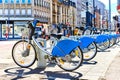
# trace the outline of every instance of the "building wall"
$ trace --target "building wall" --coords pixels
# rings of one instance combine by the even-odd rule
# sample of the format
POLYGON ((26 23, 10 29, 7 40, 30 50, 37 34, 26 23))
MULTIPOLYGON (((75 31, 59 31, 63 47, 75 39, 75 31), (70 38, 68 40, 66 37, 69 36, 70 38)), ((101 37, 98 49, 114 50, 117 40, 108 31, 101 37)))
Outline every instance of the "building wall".
MULTIPOLYGON (((92 14, 94 14, 93 10, 94 12, 93 7, 93 0, 81 0, 81 23, 82 25, 80 26, 85 27, 86 25, 86 15, 87 7, 86 3, 88 2, 88 11, 92 14)), ((97 0, 95 0, 95 1, 96 1, 97 0)))
MULTIPOLYGON (((51 5, 52 3, 51 8, 52 6, 51 12, 52 10, 52 14, 51 17, 52 15, 51 20, 51 24, 56 24, 60 23, 67 24, 68 23, 72 26, 76 26, 76 22, 75 24, 76 20, 75 22, 76 18, 76 12, 75 14, 76 10, 75 12, 76 8, 73 6, 67 5, 67 4, 63 2, 59 2, 58 0, 52 0, 51 5)), ((72 0, 71 2, 73 3, 72 0)))
POLYGON ((50 22, 50 1, 52 0, 0 0, 0 18, 1 16, 0 21, 0 38, 5 38, 6 27, 9 27, 10 28, 9 37, 10 38, 21 38, 21 30, 25 29, 27 22, 27 21, 37 19, 41 21, 41 24, 45 24, 43 25, 47 27, 50 22))
POLYGON ((107 21, 105 19, 105 7, 104 3, 103 3, 100 1, 96 1, 95 3, 95 7, 96 11, 95 9, 96 13, 96 22, 95 20, 96 24, 96 27, 100 28, 104 28, 106 26, 103 25, 103 21, 107 21))
POLYGON ((76 6, 77 12, 76 14, 77 18, 75 19, 77 19, 76 23, 77 21, 77 26, 80 27, 81 25, 81 20, 82 22, 81 17, 81 8, 82 10, 81 5, 81 0, 77 0, 76 6))
POLYGON ((68 23, 72 26, 76 26, 76 9, 74 1, 75 0, 71 1, 70 2, 70 6, 66 5, 66 3, 61 3, 57 1, 59 0, 0 0, 0 18, 1 16, 0 21, 0 38, 5 38, 4 32, 5 34, 6 30, 6 27, 9 26, 9 27, 12 26, 10 29, 11 29, 11 31, 9 35, 11 35, 12 36, 8 38, 17 38, 19 37, 20 39, 21 34, 21 30, 23 30, 23 27, 24 29, 28 20, 32 20, 36 19, 40 20, 41 24, 45 25, 47 30, 47 27, 51 24, 64 23, 64 24, 68 23), (72 1, 72 5, 71 3, 72 1), (68 12, 69 11, 71 12, 68 12))
POLYGON ((117 5, 120 5, 120 0, 117 0, 117 5))

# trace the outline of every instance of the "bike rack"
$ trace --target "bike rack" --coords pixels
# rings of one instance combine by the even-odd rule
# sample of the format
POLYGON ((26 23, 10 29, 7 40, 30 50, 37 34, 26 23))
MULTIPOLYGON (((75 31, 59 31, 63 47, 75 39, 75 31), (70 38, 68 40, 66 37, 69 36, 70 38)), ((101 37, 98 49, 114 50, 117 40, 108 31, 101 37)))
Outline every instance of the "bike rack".
MULTIPOLYGON (((39 49, 37 45, 36 46, 34 42, 33 44, 35 45, 36 52, 38 53, 37 57, 38 59, 37 64, 37 68, 45 68, 47 64, 45 58, 44 59, 45 53, 43 50, 39 49)), ((40 42, 41 41, 45 43, 45 40, 43 39, 39 39, 39 38, 36 40, 40 42)), ((45 46, 47 45, 45 44, 44 44, 45 46)))
MULTIPOLYGON (((98 35, 93 35, 79 36, 70 36, 70 38, 69 39, 64 37, 63 40, 59 41, 56 45, 56 46, 53 47, 52 51, 51 55, 52 53, 52 56, 61 56, 59 57, 64 56, 70 53, 70 51, 71 51, 77 46, 79 46, 81 49, 86 48, 88 48, 86 47, 94 41, 98 44, 103 42, 107 41, 108 38, 112 39, 113 38, 120 38, 120 34, 101 34, 103 35, 96 34, 98 35)), ((37 51, 39 54, 37 57, 38 57, 37 67, 40 68, 45 68, 46 66, 46 60, 44 58, 44 54, 43 56, 44 52, 43 50, 37 50, 40 48, 36 47, 37 51)), ((43 41, 45 41, 44 39, 43 41)))

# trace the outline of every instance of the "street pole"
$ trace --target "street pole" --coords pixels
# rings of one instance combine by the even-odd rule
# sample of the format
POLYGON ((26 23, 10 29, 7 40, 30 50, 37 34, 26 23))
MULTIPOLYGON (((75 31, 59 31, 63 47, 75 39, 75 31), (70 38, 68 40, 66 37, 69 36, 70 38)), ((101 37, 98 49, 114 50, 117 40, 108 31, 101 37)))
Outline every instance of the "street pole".
POLYGON ((88 26, 87 19, 88 7, 88 1, 86 1, 86 26, 88 26))
POLYGON ((109 0, 109 29, 111 29, 111 0, 109 0))
POLYGON ((93 0, 93 8, 94 20, 94 24, 93 24, 95 28, 95 0, 93 0))

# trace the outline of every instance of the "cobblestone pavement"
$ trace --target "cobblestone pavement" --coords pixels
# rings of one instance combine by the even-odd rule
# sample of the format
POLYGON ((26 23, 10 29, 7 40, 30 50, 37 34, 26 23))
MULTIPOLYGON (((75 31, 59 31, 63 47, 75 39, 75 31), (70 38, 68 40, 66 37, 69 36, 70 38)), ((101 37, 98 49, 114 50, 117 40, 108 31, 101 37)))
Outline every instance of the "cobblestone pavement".
POLYGON ((92 60, 87 62, 83 62, 83 65, 78 69, 72 72, 67 72, 60 69, 60 68, 53 64, 49 64, 46 68, 40 68, 42 69, 37 68, 37 62, 32 66, 29 68, 21 68, 16 65, 13 61, 11 55, 11 51, 12 47, 16 41, 0 41, 0 55, 1 53, 0 60, 0 80, 79 80, 77 79, 82 80, 120 80, 120 47, 119 45, 116 45, 103 52, 98 52, 97 56, 92 60))

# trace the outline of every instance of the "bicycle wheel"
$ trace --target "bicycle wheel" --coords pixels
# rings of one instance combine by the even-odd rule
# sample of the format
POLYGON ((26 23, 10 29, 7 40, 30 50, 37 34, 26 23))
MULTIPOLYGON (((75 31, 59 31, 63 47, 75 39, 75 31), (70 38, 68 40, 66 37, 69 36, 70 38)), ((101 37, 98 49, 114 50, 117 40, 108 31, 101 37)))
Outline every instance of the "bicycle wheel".
POLYGON ((34 46, 31 44, 29 44, 30 48, 29 51, 26 51, 27 49, 28 42, 24 40, 21 40, 19 41, 13 46, 12 51, 12 57, 15 63, 19 66, 23 68, 27 68, 33 65, 36 59, 36 52, 34 46))
POLYGON ((83 58, 83 54, 80 48, 78 47, 75 48, 75 49, 71 51, 69 55, 67 55, 64 57, 57 57, 56 60, 57 63, 60 68, 66 71, 71 71, 75 70, 80 67, 81 63, 82 65, 83 58))
POLYGON ((110 40, 108 38, 106 41, 99 43, 97 43, 97 47, 98 51, 103 51, 109 48, 110 46, 110 40))
POLYGON ((120 37, 117 37, 116 39, 116 43, 119 43, 120 41, 120 37))
POLYGON ((96 56, 97 52, 97 47, 95 42, 92 43, 86 48, 82 50, 83 52, 83 57, 84 55, 83 59, 84 61, 88 61, 92 59, 96 56))
POLYGON ((111 47, 116 43, 116 39, 115 38, 111 38, 113 39, 110 39, 110 47, 111 47))
POLYGON ((82 34, 83 35, 90 35, 92 32, 92 30, 88 28, 84 30, 82 34))

